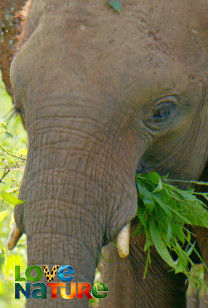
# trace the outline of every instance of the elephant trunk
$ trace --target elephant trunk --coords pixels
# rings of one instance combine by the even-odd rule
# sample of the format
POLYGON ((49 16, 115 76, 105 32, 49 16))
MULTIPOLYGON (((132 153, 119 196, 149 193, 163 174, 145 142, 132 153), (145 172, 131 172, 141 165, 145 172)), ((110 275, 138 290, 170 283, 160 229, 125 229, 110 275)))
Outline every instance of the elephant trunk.
MULTIPOLYGON (((36 176, 31 173, 25 179, 27 186, 26 190, 24 194, 26 202, 23 206, 20 205, 15 208, 15 219, 21 230, 25 232, 27 236, 27 249, 28 265, 48 265, 50 272, 54 265, 71 265, 74 271, 74 278, 72 282, 86 282, 92 284, 94 279, 95 269, 97 265, 102 245, 103 232, 103 225, 99 223, 102 213, 98 211, 94 212, 90 210, 95 208, 95 203, 92 201, 87 188, 76 180, 80 175, 73 176, 73 172, 59 171, 51 169, 46 170, 43 163, 43 170, 39 172, 36 176)), ((47 290, 47 300, 32 299, 28 300, 28 307, 58 307, 59 304, 62 307, 86 307, 88 299, 84 294, 83 300, 61 300, 59 287, 58 290, 58 298, 53 300, 50 286, 47 290)), ((62 282, 59 278, 52 282, 62 282)), ((48 283, 43 275, 43 282, 48 283)), ((70 294, 69 287, 66 294, 70 294)))
MULTIPOLYGON (((53 265, 71 265, 74 270, 74 282, 84 282, 93 283, 95 270, 98 263, 102 246, 114 239, 120 230, 135 216, 137 204, 134 183, 134 169, 128 165, 129 160, 125 161, 127 169, 123 168, 124 164, 117 148, 117 157, 112 162, 112 149, 109 144, 104 146, 85 136, 78 138, 74 131, 62 130, 55 133, 53 128, 39 129, 37 133, 33 127, 33 133, 29 133, 29 148, 26 167, 19 197, 26 202, 15 207, 15 220, 20 229, 27 234, 28 265, 34 264, 39 265, 48 265, 50 272, 53 265)), ((87 307, 88 298, 84 295, 82 300, 73 299, 69 301, 58 298, 51 300, 51 289, 46 300, 30 299, 27 307, 47 306, 56 308, 59 303, 63 307, 87 307)))

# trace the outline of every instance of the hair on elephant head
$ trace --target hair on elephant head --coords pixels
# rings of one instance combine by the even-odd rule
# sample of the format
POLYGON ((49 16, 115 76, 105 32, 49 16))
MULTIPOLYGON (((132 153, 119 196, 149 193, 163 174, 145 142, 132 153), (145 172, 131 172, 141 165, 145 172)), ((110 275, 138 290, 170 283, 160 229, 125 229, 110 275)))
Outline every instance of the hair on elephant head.
MULTIPOLYGON (((27 162, 19 197, 26 202, 15 207, 16 228, 10 239, 10 248, 14 246, 22 231, 27 235, 28 264, 70 264, 75 269, 75 281, 87 281, 92 283, 102 247, 118 237, 120 255, 128 255, 129 227, 123 228, 134 219, 137 209, 137 194, 135 186, 136 169, 142 172, 155 171, 176 179, 198 179, 204 170, 207 159, 208 147, 208 98, 207 94, 208 60, 208 4, 206 0, 193 1, 189 0, 159 0, 153 1, 123 0, 121 14, 113 10, 106 1, 75 1, 37 0, 28 2, 20 46, 11 66, 11 79, 15 94, 15 104, 20 110, 28 133, 29 143, 27 162)), ((184 279, 170 274, 156 253, 153 254, 151 272, 145 283, 142 279, 145 256, 143 252, 144 237, 130 240, 130 256, 124 260, 119 260, 117 252, 111 251, 112 262, 107 263, 105 278, 109 284, 109 296, 101 303, 105 306, 127 307, 180 307, 175 295, 178 291, 181 308, 184 304, 184 279)), ((44 301, 30 300, 27 307, 36 307, 37 303, 55 308, 59 304, 63 307, 87 307, 87 301, 72 300, 68 303, 62 299, 56 302, 48 298, 44 301)), ((207 240, 201 249, 207 249, 207 240)), ((198 236, 205 235, 204 230, 198 236)))

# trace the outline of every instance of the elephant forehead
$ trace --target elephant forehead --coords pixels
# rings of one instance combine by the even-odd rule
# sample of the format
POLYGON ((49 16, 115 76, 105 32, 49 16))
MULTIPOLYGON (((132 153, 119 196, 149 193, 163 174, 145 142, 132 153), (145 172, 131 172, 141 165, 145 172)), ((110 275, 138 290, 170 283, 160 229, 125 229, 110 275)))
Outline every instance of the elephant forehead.
MULTIPOLYGON (((83 48, 88 56, 88 62, 91 68, 99 73, 103 72, 102 77, 105 73, 112 76, 109 80, 116 79, 119 89, 127 87, 138 78, 142 78, 145 83, 151 80, 153 84, 158 81, 169 88, 178 82, 183 87, 190 75, 197 76, 201 78, 207 75, 208 47, 208 4, 204 1, 199 2, 187 0, 188 1, 161 1, 132 1, 123 1, 123 8, 120 15, 108 13, 103 9, 100 18, 96 19, 95 25, 96 31, 92 30, 92 35, 90 40, 81 39, 81 43, 83 48), (118 79, 115 78, 118 73, 118 79)), ((85 33, 87 39, 88 28, 86 24, 85 33)), ((96 79, 98 74, 95 73, 96 79)))
MULTIPOLYGON (((207 53, 208 47, 208 6, 207 1, 203 0, 198 1, 186 0, 182 1, 178 0, 159 0, 153 1, 127 0, 122 2, 123 6, 120 14, 115 13, 108 5, 108 1, 69 1, 69 6, 66 0, 66 6, 56 8, 61 11, 49 22, 51 27, 52 22, 56 28, 53 34, 53 40, 55 34, 58 44, 61 32, 64 39, 63 44, 69 53, 77 55, 79 49, 85 64, 91 67, 95 65, 95 69, 99 72, 109 70, 114 72, 118 71, 119 75, 123 72, 128 72, 133 74, 134 68, 137 72, 139 68, 154 74, 157 68, 162 69, 166 71, 169 67, 171 61, 176 61, 178 65, 183 65, 193 73, 199 70, 204 70, 208 59, 207 53), (97 67, 101 67, 100 71, 97 67), (102 62, 105 67, 102 67, 102 62)), ((131 80, 128 75, 124 79, 131 80)), ((170 68, 172 71, 176 63, 170 68)))
POLYGON ((205 0, 196 1, 188 0, 161 0, 149 1, 131 0, 122 2, 122 12, 118 14, 109 7, 107 1, 65 1, 61 2, 52 0, 48 1, 35 0, 32 5, 28 24, 29 30, 25 32, 29 34, 28 41, 22 48, 22 58, 18 62, 20 74, 30 80, 30 71, 33 79, 33 88, 40 85, 49 86, 54 89, 61 89, 62 92, 71 87, 75 91, 84 93, 89 91, 95 95, 107 94, 115 99, 128 99, 130 95, 134 96, 139 90, 140 96, 144 93, 173 88, 180 90, 186 88, 190 78, 203 79, 207 78, 208 48, 208 5, 205 0), (21 67, 27 62, 27 72, 21 67), (38 10, 41 3, 42 12, 38 10), (47 71, 51 73, 49 80, 47 71), (36 82, 33 76, 38 76, 36 82))
POLYGON ((136 51, 141 49, 144 44, 146 49, 153 49, 166 55, 172 55, 184 61, 188 58, 193 57, 199 57, 199 51, 208 46, 207 40, 208 36, 208 4, 206 0, 198 0, 200 1, 188 0, 181 1, 179 0, 158 0, 152 1, 130 0, 125 0, 121 1, 123 5, 121 14, 115 13, 108 5, 108 1, 74 1, 65 1, 64 4, 56 4, 56 8, 52 7, 48 14, 45 15, 49 22, 50 26, 57 27, 53 37, 56 35, 57 43, 59 39, 58 37, 62 31, 64 39, 71 44, 77 45, 94 47, 93 52, 97 52, 100 57, 102 53, 109 55, 109 52, 118 49, 128 52, 128 48, 136 51), (55 8, 59 14, 54 15, 55 8), (52 18, 50 19, 50 12, 52 18))

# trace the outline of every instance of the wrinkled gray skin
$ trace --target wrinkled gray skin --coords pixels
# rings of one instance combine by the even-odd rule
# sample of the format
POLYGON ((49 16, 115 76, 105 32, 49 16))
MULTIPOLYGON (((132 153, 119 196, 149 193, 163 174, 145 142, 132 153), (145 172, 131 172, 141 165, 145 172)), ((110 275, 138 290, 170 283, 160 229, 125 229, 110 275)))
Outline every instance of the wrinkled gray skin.
MULTIPOLYGON (((22 42, 11 68, 11 79, 15 94, 15 104, 22 116, 29 138, 29 146, 26 168, 19 198, 26 200, 25 204, 15 207, 15 219, 19 228, 27 234, 28 264, 70 264, 75 270, 75 281, 83 281, 92 283, 102 246, 115 239, 121 228, 136 216, 137 196, 135 185, 135 173, 138 165, 143 172, 154 170, 178 179, 198 179, 206 165, 208 149, 208 100, 207 96, 208 50, 208 0, 162 0, 146 1, 134 0, 124 1, 121 14, 116 13, 108 5, 108 1, 91 0, 33 0, 24 26, 22 42), (163 119, 165 107, 167 114, 163 119)), ((125 260, 120 260, 116 251, 108 246, 112 262, 105 263, 103 280, 109 285, 109 296, 102 302, 104 307, 184 307, 183 279, 171 274, 155 252, 152 257, 153 263, 146 281, 142 280, 144 268, 143 237, 131 239, 131 255, 125 260)), ((47 300, 28 300, 28 307, 87 307, 87 300, 47 300)), ((201 248, 207 258, 207 235, 204 230, 196 230, 201 248)))

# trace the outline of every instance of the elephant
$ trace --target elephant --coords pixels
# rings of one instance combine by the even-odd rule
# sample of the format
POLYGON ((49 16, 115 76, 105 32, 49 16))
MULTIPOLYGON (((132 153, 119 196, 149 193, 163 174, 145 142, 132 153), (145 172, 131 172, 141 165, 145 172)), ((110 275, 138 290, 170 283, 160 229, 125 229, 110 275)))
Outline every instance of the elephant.
POLYGON ((10 72, 9 72, 11 61, 13 57, 17 40, 19 33, 19 25, 21 21, 20 15, 18 13, 21 9, 25 1, 23 0, 1 0, 0 5, 0 67, 2 74, 2 79, 6 87, 8 94, 13 95, 10 80, 10 72))
MULTIPOLYGON (((208 99, 207 95, 208 73, 208 2, 204 0, 157 0, 153 1, 125 0, 119 2, 122 6, 120 13, 106 0, 81 1, 77 0, 29 0, 23 11, 24 20, 16 54, 11 65, 10 75, 14 94, 15 109, 20 113, 29 138, 27 160, 19 196, 25 203, 16 205, 14 212, 15 224, 9 238, 8 248, 13 249, 22 233, 26 233, 28 264, 71 265, 74 270, 74 280, 93 283, 102 248, 107 259, 102 270, 102 279, 108 286, 108 296, 99 303, 99 307, 185 307, 185 276, 173 274, 153 248, 152 261, 146 279, 142 279, 146 255, 143 250, 145 235, 131 237, 129 242, 129 234, 136 227, 137 195, 135 184, 135 172, 145 173, 155 171, 172 179, 182 180, 207 179, 208 133, 208 99), (117 248, 111 243, 117 238, 117 248)), ((27 302, 27 307, 88 307, 88 298, 67 300, 61 298, 51 299, 49 294, 45 300, 31 298, 27 302)), ((208 229, 194 227, 193 232, 204 260, 208 264, 208 229)))

